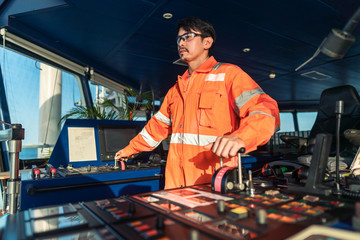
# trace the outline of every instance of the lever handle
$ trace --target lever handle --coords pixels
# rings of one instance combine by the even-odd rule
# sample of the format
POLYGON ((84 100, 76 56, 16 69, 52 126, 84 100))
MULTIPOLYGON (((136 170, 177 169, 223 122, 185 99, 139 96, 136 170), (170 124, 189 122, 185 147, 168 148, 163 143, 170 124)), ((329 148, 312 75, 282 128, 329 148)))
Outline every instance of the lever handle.
POLYGON ((241 147, 238 152, 239 153, 244 153, 246 151, 245 147, 241 147))
POLYGON ((239 184, 239 188, 241 191, 244 190, 245 186, 243 183, 242 174, 242 170, 241 157, 241 153, 244 153, 245 152, 245 148, 244 147, 240 148, 240 149, 237 154, 238 158, 238 174, 239 184))

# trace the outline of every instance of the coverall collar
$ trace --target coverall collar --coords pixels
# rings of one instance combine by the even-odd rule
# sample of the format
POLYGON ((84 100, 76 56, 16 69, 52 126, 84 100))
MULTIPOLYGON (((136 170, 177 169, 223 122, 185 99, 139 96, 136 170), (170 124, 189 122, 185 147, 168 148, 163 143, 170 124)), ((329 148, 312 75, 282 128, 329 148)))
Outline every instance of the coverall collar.
MULTIPOLYGON (((215 65, 218 63, 212 55, 211 57, 210 57, 193 72, 210 72, 214 66, 215 65)), ((189 76, 189 69, 187 69, 185 73, 181 76, 177 77, 180 79, 187 79, 189 76)))

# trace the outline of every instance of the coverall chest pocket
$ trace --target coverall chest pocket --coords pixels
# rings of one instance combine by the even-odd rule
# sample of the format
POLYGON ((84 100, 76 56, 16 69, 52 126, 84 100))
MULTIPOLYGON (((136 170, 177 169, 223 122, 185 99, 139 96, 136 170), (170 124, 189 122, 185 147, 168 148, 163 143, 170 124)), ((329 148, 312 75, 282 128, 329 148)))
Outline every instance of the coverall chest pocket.
POLYGON ((179 97, 177 96, 173 96, 171 100, 169 101, 168 106, 168 111, 170 114, 172 122, 175 115, 176 115, 177 111, 180 111, 181 113, 181 109, 179 109, 179 105, 178 100, 179 102, 179 97))
POLYGON ((216 116, 215 107, 216 102, 221 96, 221 94, 215 91, 211 91, 213 92, 205 92, 201 93, 199 103, 199 108, 200 114, 199 121, 199 125, 205 127, 214 127, 215 124, 214 124, 216 116))

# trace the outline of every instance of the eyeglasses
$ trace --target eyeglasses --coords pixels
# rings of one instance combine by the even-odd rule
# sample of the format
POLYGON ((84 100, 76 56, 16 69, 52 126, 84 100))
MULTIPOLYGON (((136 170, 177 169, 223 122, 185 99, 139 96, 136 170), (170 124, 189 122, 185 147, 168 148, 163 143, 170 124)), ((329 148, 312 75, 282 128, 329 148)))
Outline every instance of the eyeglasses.
POLYGON ((198 36, 200 36, 203 34, 200 34, 192 32, 189 32, 184 34, 180 36, 179 36, 175 39, 177 39, 177 43, 179 46, 180 41, 183 40, 185 42, 191 41, 193 39, 198 36))

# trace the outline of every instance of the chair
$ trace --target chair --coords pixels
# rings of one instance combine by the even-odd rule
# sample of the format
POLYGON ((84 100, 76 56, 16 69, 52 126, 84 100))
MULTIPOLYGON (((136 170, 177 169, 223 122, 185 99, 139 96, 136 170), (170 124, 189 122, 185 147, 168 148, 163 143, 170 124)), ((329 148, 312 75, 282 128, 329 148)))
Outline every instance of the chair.
POLYGON ((279 137, 285 142, 303 150, 302 153, 307 154, 312 153, 312 148, 315 142, 315 138, 318 133, 327 133, 332 134, 332 145, 330 151, 330 156, 336 153, 336 122, 337 122, 335 110, 336 102, 340 100, 344 101, 344 108, 342 116, 341 114, 340 133, 340 152, 352 152, 353 145, 344 137, 344 131, 348 129, 360 129, 360 98, 356 89, 350 85, 344 85, 326 89, 322 93, 320 99, 318 114, 314 124, 310 132, 309 138, 302 138, 283 135, 279 137))

